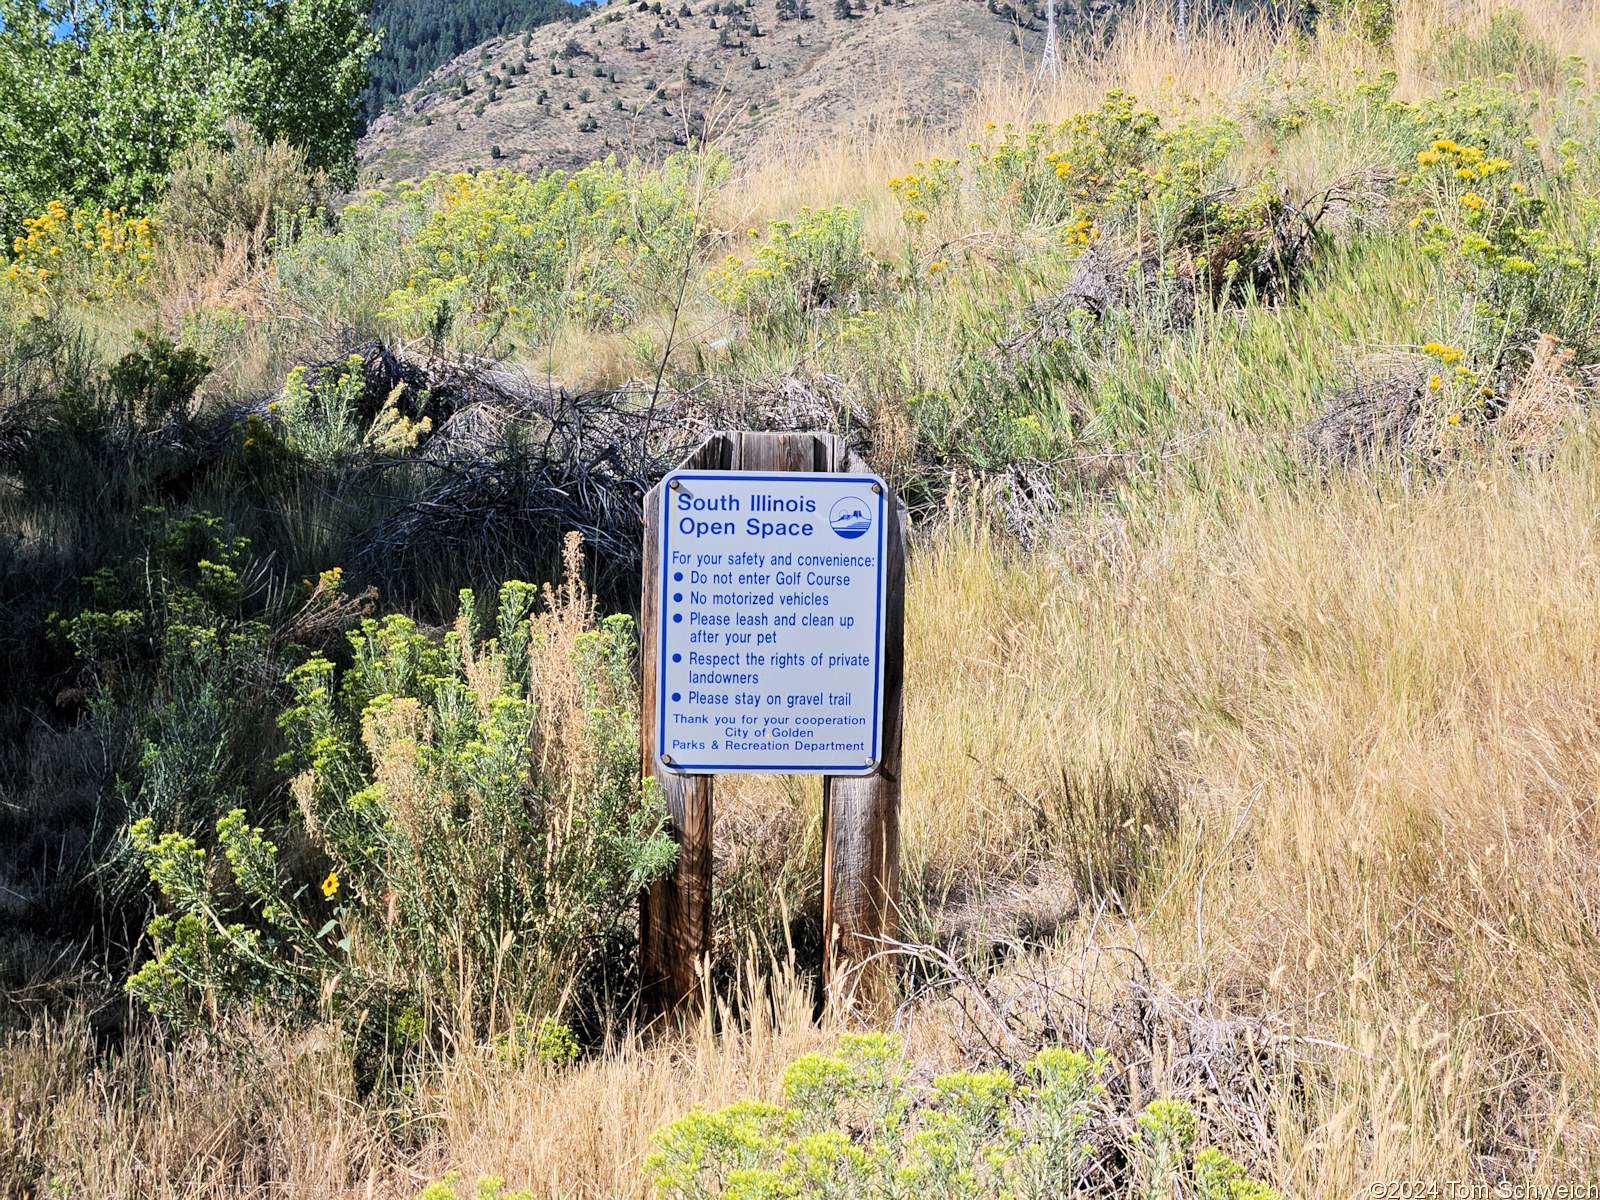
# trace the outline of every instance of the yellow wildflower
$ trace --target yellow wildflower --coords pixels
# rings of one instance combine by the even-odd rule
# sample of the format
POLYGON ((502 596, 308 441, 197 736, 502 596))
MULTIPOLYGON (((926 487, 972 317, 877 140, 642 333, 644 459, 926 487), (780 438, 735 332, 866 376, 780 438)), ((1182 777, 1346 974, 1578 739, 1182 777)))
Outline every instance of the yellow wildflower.
POLYGON ((340 883, 337 873, 331 870, 321 885, 324 896, 331 899, 338 890, 340 883))

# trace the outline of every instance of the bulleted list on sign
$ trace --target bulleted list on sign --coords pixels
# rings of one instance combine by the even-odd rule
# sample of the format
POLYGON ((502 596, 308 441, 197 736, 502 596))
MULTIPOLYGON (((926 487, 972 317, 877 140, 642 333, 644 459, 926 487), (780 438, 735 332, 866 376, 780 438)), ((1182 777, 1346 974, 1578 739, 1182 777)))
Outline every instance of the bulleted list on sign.
POLYGON ((657 745, 665 766, 700 773, 751 772, 866 774, 880 756, 887 490, 873 475, 725 472, 678 472, 663 485, 657 745))

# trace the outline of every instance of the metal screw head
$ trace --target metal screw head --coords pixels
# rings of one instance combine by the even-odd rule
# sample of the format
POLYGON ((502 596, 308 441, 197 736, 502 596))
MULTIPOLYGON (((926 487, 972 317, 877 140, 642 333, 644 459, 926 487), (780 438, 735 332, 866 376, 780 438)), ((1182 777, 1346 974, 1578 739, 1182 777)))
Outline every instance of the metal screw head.
POLYGON ((874 494, 882 494, 883 489, 881 484, 875 482, 871 485, 871 489, 874 494))
POLYGON ((670 754, 663 754, 661 757, 661 761, 665 764, 671 766, 674 761, 670 754))
POLYGON ((864 765, 870 767, 875 764, 875 758, 869 756, 864 759, 864 765))
POLYGON ((681 486, 681 481, 677 479, 672 479, 669 484, 669 488, 672 490, 679 490, 681 486))

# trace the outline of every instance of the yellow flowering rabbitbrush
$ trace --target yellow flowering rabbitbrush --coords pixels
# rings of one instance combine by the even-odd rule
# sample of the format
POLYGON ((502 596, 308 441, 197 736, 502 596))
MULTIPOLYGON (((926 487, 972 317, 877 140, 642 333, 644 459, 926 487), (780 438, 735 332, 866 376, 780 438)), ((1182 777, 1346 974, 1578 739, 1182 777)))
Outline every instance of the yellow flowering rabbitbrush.
MULTIPOLYGON (((1105 1102, 1108 1054, 1045 1047, 1015 1076, 1005 1070, 964 1070, 936 1077, 925 1091, 917 1086, 900 1040, 886 1034, 841 1036, 838 1055, 808 1054, 793 1062, 783 1076, 783 1104, 745 1100, 712 1112, 697 1108, 658 1130, 643 1169, 659 1200, 803 1197, 836 1200, 883 1200, 911 1196, 1049 1200, 1073 1193, 1101 1144, 1117 1136, 1121 1121, 1092 1130, 1092 1118, 1105 1102)), ((1241 1165, 1214 1148, 1192 1155, 1199 1123, 1189 1103, 1160 1099, 1139 1114, 1134 1140, 1116 1145, 1117 1157, 1137 1156, 1140 1194, 1164 1197, 1179 1175, 1194 1179, 1197 1200, 1278 1200, 1274 1190, 1249 1178, 1241 1165)))
POLYGON ((710 288, 715 297, 754 323, 769 324, 790 320, 814 309, 853 305, 867 288, 880 267, 862 241, 861 216, 857 209, 840 206, 813 210, 805 207, 795 218, 768 222, 767 237, 748 260, 733 256, 711 275, 710 288))
POLYGON ((295 701, 280 719, 291 751, 278 764, 291 775, 301 837, 329 864, 320 892, 335 908, 309 903, 280 860, 275 842, 236 809, 217 824, 217 841, 231 868, 232 884, 220 888, 207 852, 190 836, 139 827, 133 835, 170 910, 150 926, 157 952, 128 983, 128 991, 174 1021, 202 1023, 236 1008, 266 1003, 283 1019, 331 1019, 395 1052, 441 1038, 458 1045, 482 1039, 557 1066, 571 1060, 577 1048, 552 1025, 525 1015, 554 1013, 587 965, 616 950, 627 936, 640 891, 669 867, 674 855, 658 790, 639 778, 633 624, 624 616, 593 623, 593 606, 581 583, 581 549, 569 543, 567 583, 543 594, 519 581, 502 585, 487 628, 480 628, 473 594, 463 592, 460 619, 442 641, 427 636, 404 616, 365 620, 349 637, 353 662, 340 678, 332 661, 317 654, 288 674, 295 701))
POLYGON ((714 189, 725 170, 717 158, 703 172, 692 155, 677 155, 656 172, 608 159, 575 172, 549 171, 536 177, 503 169, 432 176, 424 188, 376 194, 368 203, 376 207, 425 203, 431 211, 408 245, 409 279, 389 296, 382 313, 411 334, 425 334, 436 321, 458 315, 472 324, 507 317, 514 327, 548 336, 557 322, 570 319, 591 328, 621 327, 668 290, 667 282, 704 234, 696 226, 691 188, 699 183, 714 189))
POLYGON ((156 253, 155 223, 151 217, 129 214, 126 209, 68 208, 64 201, 52 199, 41 214, 23 220, 23 233, 13 239, 12 260, 6 267, 7 279, 28 294, 48 293, 68 279, 90 300, 107 301, 126 296, 147 284, 156 253))

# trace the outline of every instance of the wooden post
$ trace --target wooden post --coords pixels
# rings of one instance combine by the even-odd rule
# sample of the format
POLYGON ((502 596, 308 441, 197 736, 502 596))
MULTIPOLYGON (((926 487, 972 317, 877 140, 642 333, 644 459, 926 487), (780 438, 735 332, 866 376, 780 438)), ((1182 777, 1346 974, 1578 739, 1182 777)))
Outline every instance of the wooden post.
MULTIPOLYGON (((891 495, 885 542, 886 605, 882 765, 875 775, 860 778, 824 777, 824 933, 830 948, 823 963, 825 987, 834 955, 859 959, 873 951, 872 937, 893 932, 897 901, 904 606, 904 515, 897 500, 891 495)), ((700 971, 711 950, 713 776, 675 773, 659 765, 656 742, 657 648, 659 644, 660 484, 645 496, 641 615, 641 744, 643 773, 657 779, 666 798, 679 855, 672 872, 649 889, 641 899, 640 942, 641 1000, 646 1017, 667 1013, 698 995, 700 971)), ((681 469, 867 473, 866 465, 835 435, 816 433, 733 433, 714 434, 681 464, 681 469)))
POLYGON ((884 949, 876 939, 895 934, 898 922, 904 623, 904 514, 897 498, 890 497, 884 566, 886 593, 883 672, 884 680, 882 755, 878 771, 865 777, 825 777, 823 783, 823 982, 831 1003, 847 1003, 861 981, 858 975, 842 988, 836 974, 884 949))

